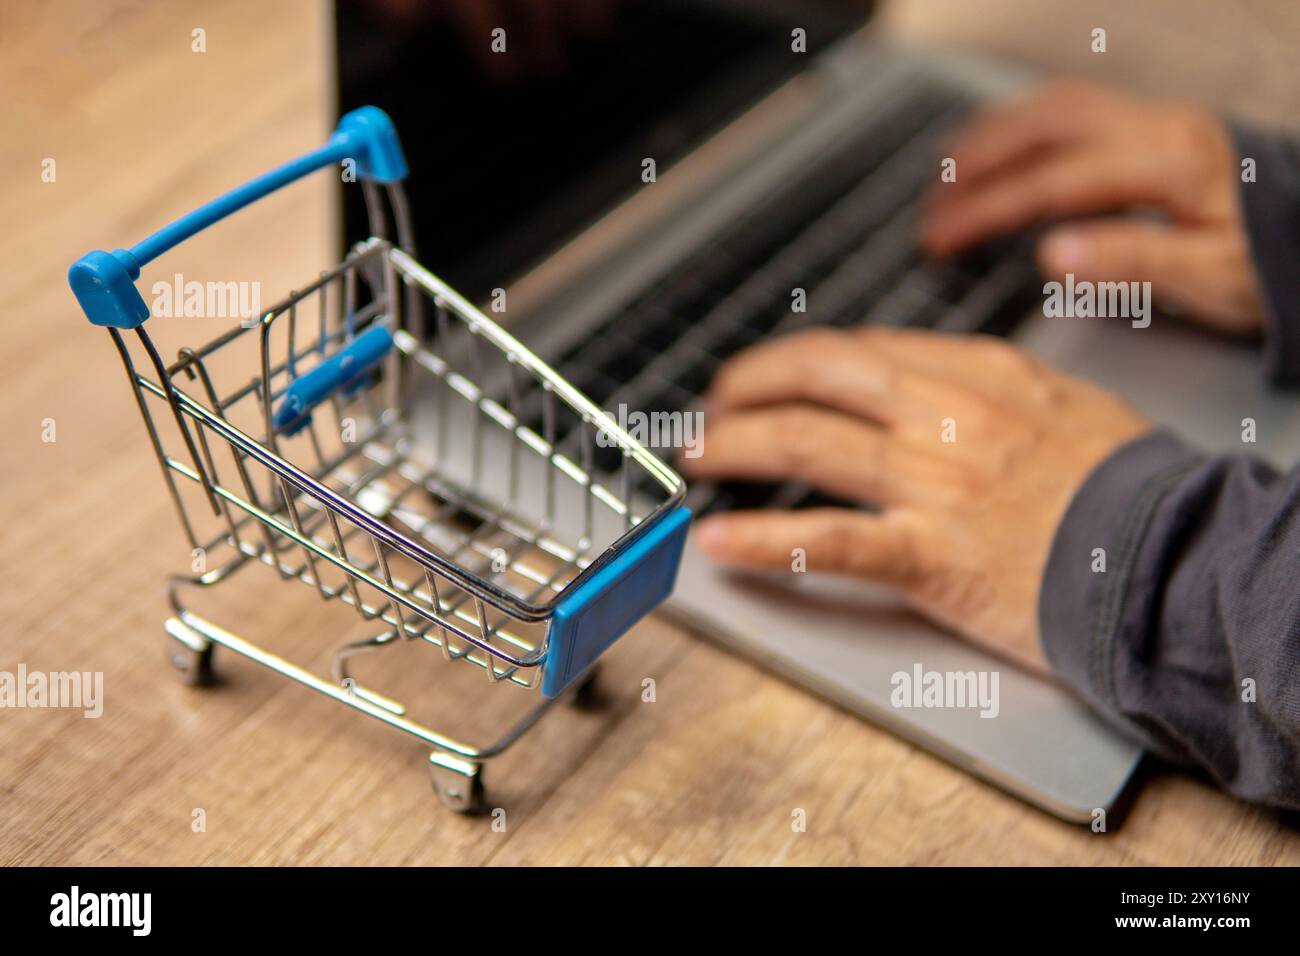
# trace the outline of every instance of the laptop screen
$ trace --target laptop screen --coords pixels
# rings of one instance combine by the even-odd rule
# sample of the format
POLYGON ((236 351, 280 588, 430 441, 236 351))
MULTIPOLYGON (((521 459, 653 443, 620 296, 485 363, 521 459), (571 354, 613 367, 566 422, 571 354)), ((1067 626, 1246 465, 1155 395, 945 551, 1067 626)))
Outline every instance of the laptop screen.
MULTIPOLYGON (((412 170, 409 185, 419 259, 471 299, 479 299, 547 254, 641 183, 643 158, 653 158, 660 171, 748 104, 808 64, 810 56, 862 23, 871 8, 870 0, 442 0, 337 0, 336 11, 340 111, 372 103, 388 111, 397 125, 412 170), (807 54, 792 50, 796 28, 805 30, 807 54)), ((345 232, 349 243, 365 237, 367 228, 358 190, 346 190, 345 232)))

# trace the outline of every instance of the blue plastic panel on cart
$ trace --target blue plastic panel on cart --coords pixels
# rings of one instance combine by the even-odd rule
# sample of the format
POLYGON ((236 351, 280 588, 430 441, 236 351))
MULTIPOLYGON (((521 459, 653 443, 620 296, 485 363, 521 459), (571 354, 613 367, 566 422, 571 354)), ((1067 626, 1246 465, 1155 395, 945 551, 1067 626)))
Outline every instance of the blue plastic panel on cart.
POLYGON ((548 697, 556 697, 585 672, 598 657, 631 627, 670 595, 674 585, 691 517, 690 509, 678 507, 658 521, 619 555, 557 606, 550 625, 547 656, 543 669, 541 692, 548 697))

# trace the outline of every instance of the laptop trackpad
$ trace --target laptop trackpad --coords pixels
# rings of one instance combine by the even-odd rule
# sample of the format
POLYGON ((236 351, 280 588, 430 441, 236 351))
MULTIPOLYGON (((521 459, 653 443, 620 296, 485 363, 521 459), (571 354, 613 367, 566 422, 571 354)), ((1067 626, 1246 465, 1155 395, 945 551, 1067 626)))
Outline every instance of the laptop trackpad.
POLYGON ((1138 329, 1123 319, 1034 317, 1014 339, 1048 362, 1090 380, 1122 396, 1157 425, 1168 426, 1192 444, 1211 451, 1257 453, 1286 468, 1300 458, 1300 420, 1294 394, 1270 389, 1264 382, 1259 346, 1214 336, 1176 318, 1157 314, 1148 328, 1138 329), (1257 444, 1242 443, 1243 420, 1255 419, 1257 444))
MULTIPOLYGON (((1112 807, 1140 756, 1140 749, 1122 737, 1065 690, 933 628, 872 587, 855 582, 800 575, 796 587, 722 571, 692 546, 687 547, 671 609, 724 644, 988 781, 1012 791, 1067 819, 1089 823, 1094 809, 1112 807)), ((862 767, 862 774, 873 774, 877 768, 862 767)))

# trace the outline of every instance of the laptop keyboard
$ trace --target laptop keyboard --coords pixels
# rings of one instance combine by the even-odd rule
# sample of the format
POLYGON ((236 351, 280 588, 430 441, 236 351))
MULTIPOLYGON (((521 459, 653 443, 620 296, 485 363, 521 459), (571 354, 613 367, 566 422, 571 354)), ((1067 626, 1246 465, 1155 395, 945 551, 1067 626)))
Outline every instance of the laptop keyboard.
MULTIPOLYGON (((602 408, 669 412, 695 408, 718 367, 730 356, 764 338, 814 326, 846 327, 873 324, 1010 335, 1040 292, 1031 254, 1030 236, 989 244, 958 260, 937 263, 926 258, 916 246, 922 195, 938 173, 938 147, 969 107, 954 91, 921 85, 893 105, 886 116, 704 245, 553 362, 558 371, 602 408), (806 290, 806 312, 792 310, 793 289, 806 290)), ((692 484, 687 503, 699 514, 718 509, 862 505, 834 500, 797 483, 701 482, 692 484)), ((620 452, 587 442, 582 451, 600 471, 613 471, 619 465, 620 452)), ((521 419, 540 425, 541 409, 525 409, 521 419)), ((556 435, 561 448, 579 443, 576 435, 556 435)), ((651 449, 667 461, 675 449, 651 449)))

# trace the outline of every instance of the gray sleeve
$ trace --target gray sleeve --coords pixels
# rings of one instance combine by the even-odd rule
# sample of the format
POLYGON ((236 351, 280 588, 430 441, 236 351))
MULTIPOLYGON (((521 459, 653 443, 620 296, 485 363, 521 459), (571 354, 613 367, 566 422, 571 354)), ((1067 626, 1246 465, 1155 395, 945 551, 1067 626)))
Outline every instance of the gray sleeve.
POLYGON ((1241 182, 1241 201, 1253 260, 1264 298, 1265 324, 1264 370, 1272 384, 1300 386, 1300 144, 1236 124, 1231 131, 1240 158, 1254 160, 1255 182, 1241 182))
POLYGON ((1039 615, 1044 651, 1055 670, 1100 712, 1165 759, 1206 769, 1224 788, 1247 800, 1300 809, 1300 468, 1283 475, 1247 456, 1208 456, 1189 448, 1167 433, 1154 432, 1123 447, 1098 466, 1071 503, 1055 535, 1040 594, 1039 615))

